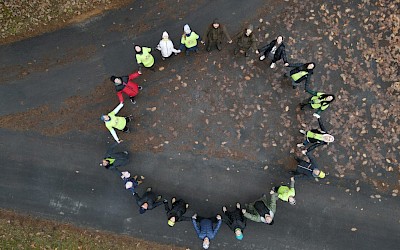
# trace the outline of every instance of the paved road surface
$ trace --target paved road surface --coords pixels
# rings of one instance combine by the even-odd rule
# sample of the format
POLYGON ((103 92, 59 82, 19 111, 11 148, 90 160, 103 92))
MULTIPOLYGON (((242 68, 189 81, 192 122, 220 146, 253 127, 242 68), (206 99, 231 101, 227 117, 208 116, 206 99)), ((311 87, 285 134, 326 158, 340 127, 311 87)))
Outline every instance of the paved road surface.
MULTIPOLYGON (((159 242, 170 243, 197 249, 202 246, 190 223, 179 223, 172 229, 167 226, 164 210, 160 208, 140 216, 133 199, 124 189, 118 177, 99 167, 98 163, 111 140, 100 122, 97 130, 79 132, 79 128, 60 135, 50 135, 37 130, 16 130, 8 128, 0 128, 0 158, 1 164, 0 187, 0 207, 88 227, 116 232, 159 242)), ((132 40, 140 40, 143 44, 156 42, 163 30, 167 29, 172 37, 179 37, 181 26, 186 22, 191 24, 193 29, 204 27, 215 16, 221 16, 231 30, 243 24, 249 15, 255 19, 253 8, 264 1, 251 1, 247 4, 236 1, 200 1, 185 8, 180 5, 176 10, 184 20, 175 20, 167 15, 174 12, 166 7, 166 13, 157 14, 160 10, 153 10, 148 1, 139 1, 123 9, 108 12, 101 16, 59 31, 5 46, 0 47, 1 84, 0 115, 11 115, 48 104, 56 114, 66 99, 72 96, 87 96, 111 74, 122 74, 134 70, 132 40), (119 24, 132 29, 127 30, 115 28, 119 24)), ((238 242, 226 226, 222 226, 217 238, 211 242, 212 249, 396 249, 400 241, 399 199, 384 196, 379 200, 370 198, 370 192, 345 192, 343 185, 335 185, 336 177, 332 176, 330 184, 299 180, 296 184, 298 204, 294 207, 279 201, 274 226, 263 225, 249 222, 243 241, 238 242)), ((281 164, 270 162, 268 173, 262 168, 248 167, 259 164, 253 160, 221 158, 205 155, 169 150, 155 152, 142 150, 132 154, 131 164, 127 168, 146 177, 143 187, 153 186, 155 191, 169 198, 176 195, 189 201, 192 214, 194 209, 201 215, 210 216, 220 213, 221 206, 239 201, 243 204, 254 200, 269 189, 277 178, 282 181, 289 178, 281 164)), ((109 100, 117 101, 112 93, 102 105, 112 108, 109 100)), ((41 119, 43 114, 38 113, 33 119, 41 119)), ((125 142, 120 148, 128 147, 125 142)))

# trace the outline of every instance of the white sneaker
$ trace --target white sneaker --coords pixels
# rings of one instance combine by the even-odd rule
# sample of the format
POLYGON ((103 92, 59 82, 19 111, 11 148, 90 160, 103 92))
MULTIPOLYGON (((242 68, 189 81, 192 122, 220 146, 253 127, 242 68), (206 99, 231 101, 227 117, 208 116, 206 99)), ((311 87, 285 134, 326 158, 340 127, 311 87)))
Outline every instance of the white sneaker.
POLYGON ((265 55, 263 55, 258 59, 261 61, 263 61, 265 59, 265 55))
POLYGON ((301 132, 299 133, 306 134, 306 131, 302 129, 298 131, 301 132))
POLYGON ((271 63, 270 67, 271 69, 275 68, 276 64, 275 63, 271 63))
POLYGON ((296 145, 298 146, 296 147, 300 148, 304 146, 303 143, 300 143, 296 145))

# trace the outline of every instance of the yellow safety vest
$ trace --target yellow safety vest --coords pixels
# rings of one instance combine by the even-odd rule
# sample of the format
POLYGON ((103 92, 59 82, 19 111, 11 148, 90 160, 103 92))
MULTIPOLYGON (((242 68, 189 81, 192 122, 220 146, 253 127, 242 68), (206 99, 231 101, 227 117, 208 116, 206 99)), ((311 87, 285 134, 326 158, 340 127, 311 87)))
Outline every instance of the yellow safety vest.
POLYGON ((305 75, 309 74, 308 73, 307 71, 300 71, 296 73, 292 75, 291 74, 291 78, 295 81, 299 80, 299 79, 305 75))
POLYGON ((311 138, 321 141, 323 141, 323 135, 321 134, 315 133, 311 131, 307 131, 306 136, 307 138, 311 138))
POLYGON ((311 100, 312 102, 310 103, 313 109, 317 109, 326 110, 324 109, 328 108, 329 104, 322 105, 321 102, 325 101, 325 99, 320 99, 320 96, 324 94, 325 93, 319 92, 318 91, 317 95, 312 97, 311 100))
POLYGON ((192 31, 190 35, 188 36, 185 35, 187 34, 182 35, 181 42, 181 44, 184 44, 186 48, 191 48, 197 45, 197 40, 199 37, 199 35, 192 31))
POLYGON ((144 67, 149 67, 153 66, 154 62, 154 58, 150 53, 152 48, 142 47, 142 52, 144 53, 138 54, 137 52, 136 57, 136 59, 138 64, 143 64, 144 67))
POLYGON ((119 130, 123 130, 123 129, 126 125, 126 121, 125 117, 114 116, 116 115, 114 114, 116 113, 112 112, 107 115, 110 117, 110 120, 106 122, 105 123, 106 126, 111 132, 112 128, 115 128, 119 130))

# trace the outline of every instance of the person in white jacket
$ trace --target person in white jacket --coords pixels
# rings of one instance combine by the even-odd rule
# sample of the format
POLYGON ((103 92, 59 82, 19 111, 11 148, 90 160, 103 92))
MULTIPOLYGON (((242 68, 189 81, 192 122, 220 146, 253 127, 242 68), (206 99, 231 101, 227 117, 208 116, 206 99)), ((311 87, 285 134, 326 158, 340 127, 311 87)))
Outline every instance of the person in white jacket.
POLYGON ((176 53, 174 54, 176 55, 181 52, 180 50, 176 50, 174 47, 173 42, 169 39, 169 35, 165 30, 162 35, 162 38, 156 48, 161 51, 162 59, 164 60, 172 55, 172 53, 176 53))

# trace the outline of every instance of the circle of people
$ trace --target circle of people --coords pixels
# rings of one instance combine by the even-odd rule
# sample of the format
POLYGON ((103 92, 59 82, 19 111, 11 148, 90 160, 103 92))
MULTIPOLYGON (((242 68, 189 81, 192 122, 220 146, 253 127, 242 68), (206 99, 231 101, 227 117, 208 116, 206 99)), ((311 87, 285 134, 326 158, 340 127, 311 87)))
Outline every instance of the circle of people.
MULTIPOLYGON (((269 194, 263 194, 258 200, 247 204, 242 208, 240 202, 236 203, 235 210, 228 211, 226 206, 222 206, 223 217, 219 214, 211 218, 206 218, 199 216, 195 213, 190 217, 184 215, 190 205, 182 199, 171 198, 171 208, 168 200, 152 191, 151 187, 147 188, 145 194, 139 195, 135 189, 143 182, 142 177, 133 176, 127 171, 120 171, 118 168, 127 164, 129 160, 129 155, 128 151, 116 152, 115 147, 122 142, 115 131, 118 130, 129 133, 128 123, 133 120, 132 116, 125 117, 117 116, 124 104, 123 94, 129 96, 131 103, 136 104, 135 98, 143 88, 133 81, 141 75, 144 68, 154 71, 155 59, 151 53, 153 48, 135 45, 136 58, 138 65, 138 71, 127 76, 113 76, 109 79, 114 85, 120 103, 116 108, 106 115, 100 117, 116 142, 111 145, 100 165, 118 174, 122 179, 126 189, 132 193, 139 208, 139 213, 142 214, 163 204, 167 215, 167 222, 170 227, 181 221, 191 221, 198 236, 202 241, 203 249, 209 249, 210 240, 214 239, 222 223, 226 223, 234 233, 237 240, 242 240, 247 219, 253 221, 273 225, 276 212, 276 204, 279 199, 292 205, 296 205, 295 192, 295 179, 307 177, 316 179, 325 178, 326 174, 320 169, 311 153, 317 147, 328 144, 334 141, 334 137, 328 133, 323 124, 320 115, 330 104, 335 99, 334 95, 316 91, 309 89, 309 82, 316 63, 289 63, 287 59, 283 37, 279 36, 268 44, 258 49, 257 40, 253 32, 253 26, 249 25, 235 36, 236 46, 234 50, 234 55, 241 53, 248 57, 253 51, 259 55, 259 60, 269 59, 271 68, 275 68, 278 61, 282 59, 285 67, 289 69, 284 76, 289 78, 294 89, 303 84, 306 92, 312 96, 300 103, 300 110, 309 109, 314 111, 313 116, 317 118, 320 127, 306 131, 301 128, 300 132, 305 138, 302 143, 297 144, 298 148, 303 148, 302 152, 308 159, 295 158, 297 165, 296 169, 290 172, 291 176, 289 187, 284 185, 273 187, 269 194)), ((204 35, 206 42, 186 24, 184 26, 179 49, 175 49, 174 45, 166 31, 162 33, 162 38, 155 49, 160 50, 162 60, 170 58, 172 54, 176 55, 184 51, 187 57, 192 53, 199 53, 199 43, 205 44, 207 52, 215 48, 220 51, 225 43, 233 43, 225 27, 216 19, 209 26, 204 35)))

